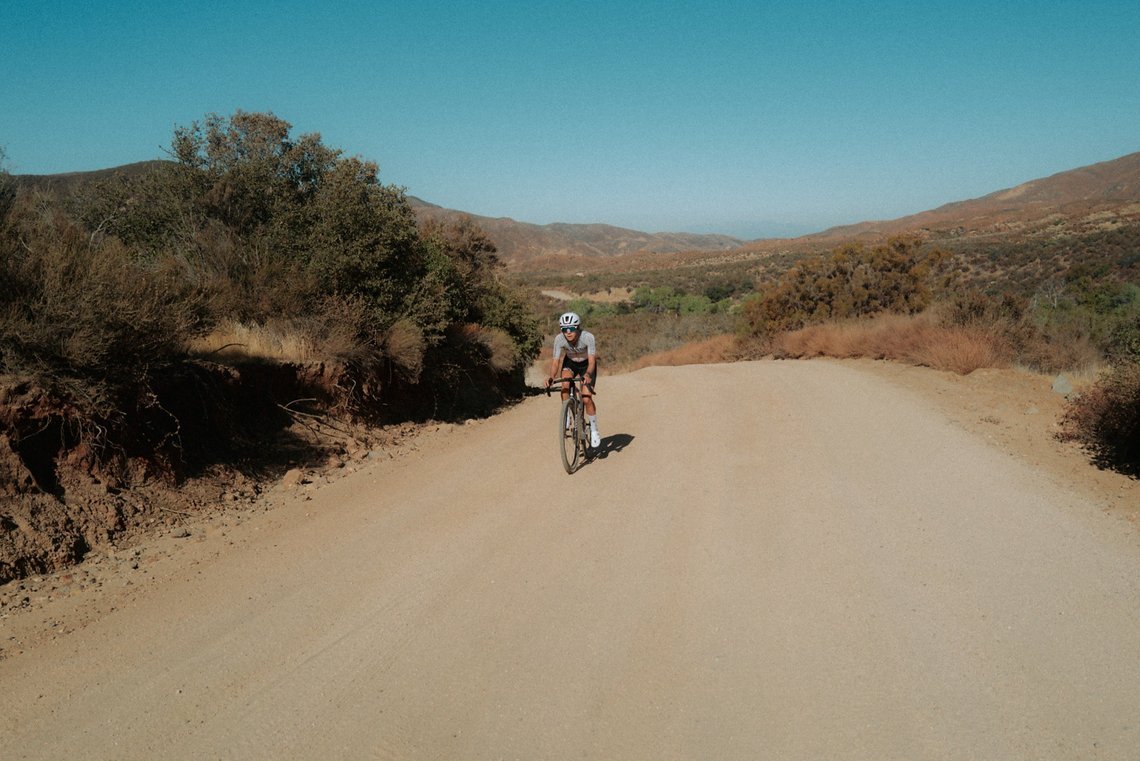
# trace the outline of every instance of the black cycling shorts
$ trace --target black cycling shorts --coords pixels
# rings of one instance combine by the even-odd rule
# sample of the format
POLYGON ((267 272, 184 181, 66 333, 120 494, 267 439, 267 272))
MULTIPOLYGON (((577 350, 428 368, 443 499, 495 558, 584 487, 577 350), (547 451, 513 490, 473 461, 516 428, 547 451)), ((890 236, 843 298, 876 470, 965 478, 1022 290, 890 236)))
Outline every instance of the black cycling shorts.
MULTIPOLYGON (((585 377, 588 367, 588 361, 576 362, 572 360, 568 357, 564 356, 562 366, 563 369, 570 369, 576 377, 585 377)), ((597 383, 597 368, 595 365, 595 377, 592 378, 590 385, 596 387, 597 383)))

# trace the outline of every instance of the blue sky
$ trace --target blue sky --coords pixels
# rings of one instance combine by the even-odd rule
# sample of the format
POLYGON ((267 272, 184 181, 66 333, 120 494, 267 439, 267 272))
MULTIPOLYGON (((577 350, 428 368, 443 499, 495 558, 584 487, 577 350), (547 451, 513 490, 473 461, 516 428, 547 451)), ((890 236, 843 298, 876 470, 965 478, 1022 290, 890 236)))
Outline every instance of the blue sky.
POLYGON ((205 2, 174 4, 138 1, 4 0, 0 9, 0 138, 11 172, 34 174, 89 170, 162 156, 176 126, 237 110, 271 111, 293 124, 295 133, 320 132, 326 144, 380 163, 382 181, 449 208, 534 222, 603 222, 650 231, 722 232, 748 238, 796 234, 867 219, 893 218, 1140 150, 1140 3, 1091 1, 915 2, 493 2, 205 2))

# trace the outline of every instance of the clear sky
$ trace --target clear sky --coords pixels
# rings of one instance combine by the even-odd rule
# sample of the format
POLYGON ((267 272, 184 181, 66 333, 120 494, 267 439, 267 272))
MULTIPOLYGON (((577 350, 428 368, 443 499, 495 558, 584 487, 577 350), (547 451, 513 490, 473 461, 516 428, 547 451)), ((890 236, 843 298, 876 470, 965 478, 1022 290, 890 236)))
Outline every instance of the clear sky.
POLYGON ((1 0, 0 5, 0 140, 12 173, 37 174, 97 169, 163 156, 174 129, 214 113, 269 110, 293 124, 295 133, 320 132, 326 144, 380 163, 381 180, 442 206, 531 222, 604 222, 647 231, 721 232, 747 238, 797 234, 862 220, 893 218, 1140 150, 1140 2, 1084 0, 817 2, 581 0, 319 2, 230 0, 171 3, 154 0, 1 0))

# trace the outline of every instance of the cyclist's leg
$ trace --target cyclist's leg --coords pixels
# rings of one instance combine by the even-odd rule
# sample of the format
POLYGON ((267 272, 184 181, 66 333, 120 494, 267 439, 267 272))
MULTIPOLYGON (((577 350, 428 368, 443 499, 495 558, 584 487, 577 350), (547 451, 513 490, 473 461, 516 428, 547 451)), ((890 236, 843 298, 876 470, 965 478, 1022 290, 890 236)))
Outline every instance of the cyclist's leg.
POLYGON ((587 384, 583 384, 582 389, 582 393, 584 405, 587 414, 593 416, 597 414, 596 407, 593 397, 593 393, 587 384))
MULTIPOLYGON (((597 410, 593 396, 593 392, 588 384, 583 383, 582 387, 583 405, 591 437, 592 446, 597 447, 600 442, 600 434, 598 430, 597 415, 597 410)), ((595 377, 590 380, 596 382, 597 368, 595 364, 595 377)), ((585 375, 584 369, 582 374, 585 375)))
MULTIPOLYGON (((575 377, 574 371, 564 363, 561 372, 561 378, 568 379, 575 377)), ((563 382, 561 390, 561 396, 563 400, 567 399, 569 396, 569 385, 564 383, 563 382)))
MULTIPOLYGON (((582 389, 582 393, 585 410, 588 416, 596 416, 596 408, 593 396, 593 391, 589 385, 583 383, 582 389)), ((595 365, 595 377, 591 379, 596 385, 596 376, 597 370, 595 365)), ((583 377, 586 375, 585 370, 578 374, 583 377)))

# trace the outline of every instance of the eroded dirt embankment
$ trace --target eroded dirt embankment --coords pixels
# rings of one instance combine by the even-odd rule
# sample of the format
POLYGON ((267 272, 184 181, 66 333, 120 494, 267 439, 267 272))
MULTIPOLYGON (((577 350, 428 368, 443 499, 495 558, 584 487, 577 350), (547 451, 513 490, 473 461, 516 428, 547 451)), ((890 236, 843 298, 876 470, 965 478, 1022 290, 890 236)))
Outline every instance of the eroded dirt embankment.
POLYGON ((342 367, 256 363, 235 366, 189 361, 156 374, 138 398, 119 401, 117 414, 100 420, 25 378, 0 377, 0 583, 57 571, 81 561, 89 552, 233 503, 249 503, 292 469, 337 468, 369 448, 404 436, 401 427, 378 427, 438 414, 449 415, 486 414, 521 387, 521 380, 489 372, 478 384, 480 395, 441 400, 422 384, 362 382, 342 367))

